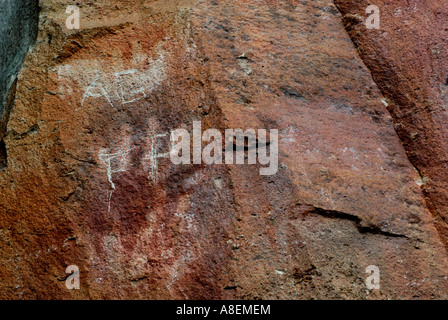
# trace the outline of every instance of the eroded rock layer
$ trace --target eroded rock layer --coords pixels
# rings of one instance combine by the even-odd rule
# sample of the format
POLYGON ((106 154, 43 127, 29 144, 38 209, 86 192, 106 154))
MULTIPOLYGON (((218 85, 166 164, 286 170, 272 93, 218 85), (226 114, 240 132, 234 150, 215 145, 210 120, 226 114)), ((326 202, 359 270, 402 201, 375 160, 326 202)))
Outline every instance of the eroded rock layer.
POLYGON ((447 155, 446 150, 448 127, 446 107, 448 99, 448 61, 446 36, 448 29, 448 9, 444 1, 421 2, 417 1, 335 1, 343 14, 346 27, 364 61, 371 71, 372 75, 385 97, 385 102, 394 119, 396 131, 402 141, 410 160, 419 172, 421 188, 424 193, 428 207, 434 215, 436 225, 447 248, 448 246, 448 197, 447 155), (369 4, 376 4, 380 10, 380 18, 381 26, 379 30, 366 30, 361 18, 369 4))
POLYGON ((384 87, 375 82, 344 28, 343 17, 332 1, 187 0, 153 1, 77 1, 81 11, 81 30, 66 30, 66 2, 60 0, 40 0, 39 37, 19 76, 14 104, 4 141, 8 159, 0 174, 0 297, 14 299, 48 298, 139 299, 291 299, 448 298, 448 257, 420 186, 422 179, 411 163, 394 128, 394 121, 385 105, 384 87), (180 127, 192 131, 193 121, 202 121, 202 128, 279 129, 279 170, 274 176, 260 176, 258 165, 174 165, 166 158, 157 158, 154 154, 168 152, 169 132, 180 127), (381 272, 381 290, 366 290, 366 267, 370 265, 377 265, 381 272), (65 288, 66 266, 78 265, 81 276, 80 291, 65 288))

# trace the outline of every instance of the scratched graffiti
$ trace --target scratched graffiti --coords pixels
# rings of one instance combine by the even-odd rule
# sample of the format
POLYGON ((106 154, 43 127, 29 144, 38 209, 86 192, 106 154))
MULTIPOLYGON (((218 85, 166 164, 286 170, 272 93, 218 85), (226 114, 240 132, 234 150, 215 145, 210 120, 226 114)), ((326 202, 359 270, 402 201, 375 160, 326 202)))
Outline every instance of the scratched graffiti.
POLYGON ((131 150, 121 150, 117 152, 113 153, 106 149, 100 149, 99 159, 106 165, 107 171, 107 177, 110 184, 110 189, 106 190, 107 194, 108 212, 110 212, 111 208, 111 201, 113 193, 116 189, 116 187, 113 181, 113 175, 120 172, 125 172, 127 169, 127 163, 126 158, 130 151, 131 150))
POLYGON ((130 69, 114 73, 113 75, 101 73, 99 70, 83 95, 80 105, 77 109, 77 111, 81 109, 88 100, 93 99, 102 99, 106 101, 108 105, 114 108, 118 105, 126 105, 140 100, 144 98, 160 84, 166 78, 165 69, 165 62, 164 55, 160 54, 159 58, 156 60, 149 59, 150 68, 146 70, 130 69))
POLYGON ((159 180, 158 176, 159 166, 159 162, 161 158, 170 159, 170 151, 173 147, 173 141, 171 141, 171 135, 167 132, 158 133, 159 127, 155 118, 148 119, 148 133, 143 145, 137 146, 131 144, 132 139, 128 134, 131 130, 126 126, 118 136, 123 137, 118 143, 110 143, 116 147, 110 148, 100 148, 98 154, 98 158, 105 169, 108 185, 106 189, 107 212, 111 212, 112 201, 112 197, 117 188, 114 179, 117 174, 130 170, 131 166, 131 152, 139 148, 143 149, 142 165, 142 169, 148 174, 148 178, 156 184, 159 180))
POLYGON ((124 136, 116 146, 115 148, 100 148, 98 158, 105 167, 107 176, 108 186, 106 190, 107 206, 109 213, 111 210, 111 206, 112 196, 116 189, 116 186, 114 182, 114 176, 118 173, 124 172, 129 169, 130 159, 130 152, 136 148, 131 145, 131 138, 125 133, 130 131, 129 127, 125 126, 122 133, 121 137, 124 136))
MULTIPOLYGON (((59 65, 52 70, 57 77, 57 83, 79 83, 80 89, 82 93, 82 97, 74 109, 77 112, 86 107, 87 104, 97 107, 102 107, 109 106, 114 108, 136 102, 145 98, 161 84, 167 77, 167 61, 170 55, 160 47, 157 47, 155 57, 148 57, 144 55, 139 56, 128 68, 119 69, 113 65, 106 64, 98 60, 82 59, 59 65)), ((61 85, 56 93, 62 96, 73 94, 72 86, 67 86, 61 85)))

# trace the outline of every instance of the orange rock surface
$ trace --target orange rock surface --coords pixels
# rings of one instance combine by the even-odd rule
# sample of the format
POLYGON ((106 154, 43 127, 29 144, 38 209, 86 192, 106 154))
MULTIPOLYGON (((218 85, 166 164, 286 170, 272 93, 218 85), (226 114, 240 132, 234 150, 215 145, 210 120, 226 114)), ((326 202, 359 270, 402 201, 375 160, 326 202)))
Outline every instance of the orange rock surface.
POLYGON ((443 29, 429 24, 433 14, 446 21, 442 4, 421 8, 416 1, 376 1, 383 13, 381 30, 366 30, 353 16, 366 16, 364 2, 341 1, 241 0, 77 1, 81 11, 81 29, 67 30, 66 0, 40 0, 39 35, 33 50, 28 54, 18 78, 14 103, 3 139, 8 163, 0 172, 0 298, 17 299, 448 299, 448 254, 442 238, 446 235, 442 218, 446 216, 444 148, 445 41, 443 29), (203 128, 279 129, 279 171, 273 176, 260 176, 259 165, 174 165, 166 158, 155 159, 153 151, 167 152, 170 131, 183 127, 191 131, 193 121, 201 121, 203 128), (377 265, 381 272, 381 290, 367 290, 365 282, 368 265, 377 265), (81 290, 67 290, 65 269, 70 265, 80 267, 81 290))

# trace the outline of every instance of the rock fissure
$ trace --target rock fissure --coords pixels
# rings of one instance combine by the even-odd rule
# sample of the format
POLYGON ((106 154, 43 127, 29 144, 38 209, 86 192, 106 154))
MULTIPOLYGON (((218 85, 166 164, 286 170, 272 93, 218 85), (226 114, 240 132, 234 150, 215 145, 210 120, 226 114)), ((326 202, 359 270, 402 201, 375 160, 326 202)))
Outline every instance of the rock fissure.
POLYGON ((399 238, 409 238, 405 235, 383 230, 379 227, 375 225, 368 224, 360 218, 358 216, 348 213, 334 210, 330 210, 317 207, 311 205, 309 210, 308 208, 306 214, 315 214, 323 216, 328 218, 335 219, 339 219, 353 221, 360 233, 365 233, 384 236, 388 237, 399 238))

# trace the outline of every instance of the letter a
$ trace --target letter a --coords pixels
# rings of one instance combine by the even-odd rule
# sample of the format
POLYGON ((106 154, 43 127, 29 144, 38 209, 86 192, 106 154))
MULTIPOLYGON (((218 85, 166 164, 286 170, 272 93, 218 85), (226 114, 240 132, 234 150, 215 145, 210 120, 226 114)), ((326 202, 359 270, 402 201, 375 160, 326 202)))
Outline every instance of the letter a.
POLYGON ((170 152, 170 156, 172 163, 176 165, 183 164, 191 164, 190 157, 191 159, 190 152, 190 135, 188 131, 184 129, 175 129, 171 134, 171 142, 173 146, 170 152), (179 142, 179 138, 182 140, 179 142), (181 156, 179 155, 181 152, 181 156))
POLYGON ((67 277, 66 281, 66 285, 67 289, 71 290, 78 289, 79 291, 80 287, 80 276, 79 269, 78 267, 74 265, 71 265, 66 268, 66 273, 71 275, 67 277))
POLYGON ((371 5, 367 7, 366 12, 366 13, 371 15, 366 19, 366 25, 367 29, 380 29, 380 9, 375 5, 371 5))
POLYGON ((371 274, 367 277, 366 281, 366 285, 369 290, 376 289, 380 289, 380 272, 378 267, 374 265, 369 265, 366 269, 366 273, 369 274, 371 274))
POLYGON ((71 5, 67 7, 66 12, 68 14, 72 14, 67 18, 66 23, 66 25, 67 29, 71 30, 76 29, 80 29, 80 11, 78 7, 73 5, 71 5))

